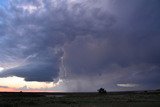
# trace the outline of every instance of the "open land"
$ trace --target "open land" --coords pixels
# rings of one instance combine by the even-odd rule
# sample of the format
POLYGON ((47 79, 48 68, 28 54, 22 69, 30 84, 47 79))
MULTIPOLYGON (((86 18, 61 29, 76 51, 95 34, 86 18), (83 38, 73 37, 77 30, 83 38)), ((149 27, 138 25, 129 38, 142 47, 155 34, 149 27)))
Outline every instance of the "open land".
POLYGON ((160 107, 160 92, 158 91, 154 91, 150 92, 146 91, 140 92, 136 91, 138 92, 109 92, 104 94, 96 93, 97 92, 89 93, 38 93, 18 92, 1 92, 0 95, 0 107, 160 107))

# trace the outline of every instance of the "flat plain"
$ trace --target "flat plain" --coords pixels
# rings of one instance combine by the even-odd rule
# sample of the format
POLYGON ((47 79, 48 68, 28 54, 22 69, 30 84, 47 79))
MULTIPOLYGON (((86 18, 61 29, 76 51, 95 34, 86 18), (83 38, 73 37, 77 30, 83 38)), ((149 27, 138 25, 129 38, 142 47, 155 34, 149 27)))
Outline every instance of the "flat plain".
POLYGON ((136 91, 138 92, 109 92, 105 94, 95 93, 97 92, 89 93, 35 93, 17 92, 1 92, 0 95, 0 107, 160 107, 160 92, 155 91, 151 92, 140 92, 136 91))

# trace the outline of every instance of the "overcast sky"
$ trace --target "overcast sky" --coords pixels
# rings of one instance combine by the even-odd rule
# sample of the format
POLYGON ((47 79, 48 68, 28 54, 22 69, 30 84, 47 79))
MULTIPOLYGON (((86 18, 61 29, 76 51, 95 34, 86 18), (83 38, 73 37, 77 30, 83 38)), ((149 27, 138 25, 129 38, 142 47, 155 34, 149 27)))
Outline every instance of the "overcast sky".
POLYGON ((1 0, 0 3, 0 91, 66 91, 64 92, 73 91, 95 91, 101 87, 105 88, 110 91, 133 90, 156 89, 160 88, 160 11, 160 0, 1 0))

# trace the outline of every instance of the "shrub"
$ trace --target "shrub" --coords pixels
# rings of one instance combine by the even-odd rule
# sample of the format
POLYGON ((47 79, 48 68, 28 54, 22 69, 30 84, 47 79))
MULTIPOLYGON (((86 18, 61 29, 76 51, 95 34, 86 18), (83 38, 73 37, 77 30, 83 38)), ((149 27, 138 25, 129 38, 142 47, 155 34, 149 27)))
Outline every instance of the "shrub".
POLYGON ((103 88, 101 88, 97 90, 99 94, 100 93, 103 94, 103 93, 107 93, 105 89, 103 88))

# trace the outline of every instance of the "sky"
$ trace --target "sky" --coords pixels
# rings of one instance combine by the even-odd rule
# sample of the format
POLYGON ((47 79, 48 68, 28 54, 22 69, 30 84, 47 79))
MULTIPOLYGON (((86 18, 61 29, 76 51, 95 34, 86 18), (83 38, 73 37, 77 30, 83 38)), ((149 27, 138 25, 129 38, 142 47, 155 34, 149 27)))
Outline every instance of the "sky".
POLYGON ((37 91, 42 92, 84 92, 95 91, 102 87, 109 91, 121 91, 160 89, 160 17, 160 0, 0 0, 0 91, 29 91, 33 92, 37 91))

